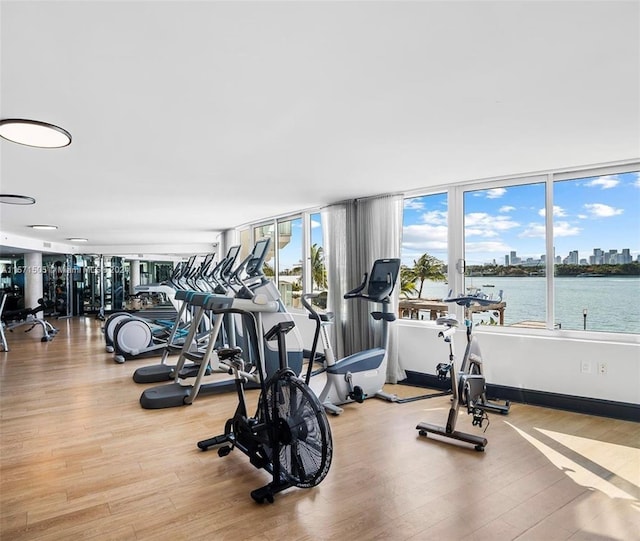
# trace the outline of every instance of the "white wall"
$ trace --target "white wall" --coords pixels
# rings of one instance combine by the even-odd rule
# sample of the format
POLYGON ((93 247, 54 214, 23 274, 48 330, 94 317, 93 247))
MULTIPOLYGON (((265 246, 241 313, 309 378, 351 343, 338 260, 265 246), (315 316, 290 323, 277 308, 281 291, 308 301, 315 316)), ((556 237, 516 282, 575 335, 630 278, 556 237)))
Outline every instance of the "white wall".
MULTIPOLYGON (((566 331, 530 331, 518 333, 513 329, 478 329, 473 329, 481 346, 485 375, 489 383, 517 388, 628 403, 640 404, 640 335, 616 336, 616 341, 603 333, 581 333, 566 331), (606 363, 606 374, 599 374, 598 363, 606 363), (583 371, 583 365, 588 368, 588 372, 583 371)), ((433 322, 398 321, 399 354, 402 367, 407 370, 435 375, 435 365, 448 359, 448 346, 437 335, 439 329, 433 322)), ((313 323, 303 314, 295 313, 294 319, 302 335, 305 347, 310 348, 313 334, 313 323)), ((460 329, 455 338, 455 352, 460 362, 466 342, 464 329, 460 329)))

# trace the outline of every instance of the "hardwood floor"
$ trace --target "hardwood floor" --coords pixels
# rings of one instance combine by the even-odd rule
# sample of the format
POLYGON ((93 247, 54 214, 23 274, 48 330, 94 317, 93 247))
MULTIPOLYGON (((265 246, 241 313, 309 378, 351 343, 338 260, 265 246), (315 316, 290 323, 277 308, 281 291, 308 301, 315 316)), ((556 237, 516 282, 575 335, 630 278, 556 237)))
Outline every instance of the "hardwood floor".
MULTIPOLYGON (((202 397, 189 407, 144 411, 137 402, 144 387, 131 381, 134 368, 155 362, 154 358, 117 365, 105 351, 99 322, 89 318, 52 321, 61 331, 51 343, 40 343, 40 331, 9 333, 10 353, 0 353, 1 458, 0 505, 0 537, 3 541, 87 539, 156 540, 278 540, 408 539, 503 540, 623 540, 640 539, 640 431, 635 423, 514 404, 509 416, 491 415, 486 452, 480 454, 464 444, 457 445, 418 436, 415 425, 419 422, 445 423, 448 397, 395 405, 375 399, 347 406, 342 416, 330 418, 334 445, 334 459, 327 479, 313 489, 290 489, 276 496, 275 504, 255 504, 248 493, 269 481, 268 474, 251 466, 246 456, 237 450, 221 459, 214 450, 206 453, 197 450, 196 441, 222 432, 225 420, 235 411, 235 394, 202 397)), ((467 415, 460 414, 459 429, 477 434, 467 415)), ((405 395, 420 391, 402 386, 387 386, 394 392, 405 395)), ((256 390, 248 394, 255 403, 256 390)))

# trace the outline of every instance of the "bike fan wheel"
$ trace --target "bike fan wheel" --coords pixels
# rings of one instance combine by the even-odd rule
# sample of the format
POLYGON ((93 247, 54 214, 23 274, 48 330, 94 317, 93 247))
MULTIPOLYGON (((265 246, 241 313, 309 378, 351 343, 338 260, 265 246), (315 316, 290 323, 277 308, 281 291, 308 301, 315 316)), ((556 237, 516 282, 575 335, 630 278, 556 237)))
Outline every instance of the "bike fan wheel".
POLYGON ((273 460, 279 459, 280 471, 285 480, 298 487, 305 488, 316 486, 325 478, 329 470, 332 458, 332 441, 330 428, 325 411, 316 396, 305 383, 289 371, 277 375, 267 383, 266 396, 266 410, 271 418, 275 414, 278 418, 269 420, 276 423, 279 452, 279 457, 273 457, 273 460))

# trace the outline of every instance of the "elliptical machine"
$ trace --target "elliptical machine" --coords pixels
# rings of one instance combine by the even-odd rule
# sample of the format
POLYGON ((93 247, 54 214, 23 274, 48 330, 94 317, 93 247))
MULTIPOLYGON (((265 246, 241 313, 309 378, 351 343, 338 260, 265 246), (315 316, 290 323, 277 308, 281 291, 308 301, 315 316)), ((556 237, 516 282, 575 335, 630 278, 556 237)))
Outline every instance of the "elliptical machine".
MULTIPOLYGON (((241 348, 223 348, 218 350, 219 360, 228 366, 233 373, 239 402, 233 417, 226 421, 223 434, 197 442, 198 448, 204 451, 218 446, 218 456, 225 457, 236 447, 249 457, 250 463, 258 469, 264 469, 272 474, 272 482, 251 492, 251 497, 258 503, 268 502, 273 503, 275 494, 290 487, 310 488, 319 484, 328 474, 332 459, 332 437, 326 413, 314 393, 296 375, 287 365, 287 356, 285 336, 294 326, 293 321, 279 321, 263 336, 266 341, 277 341, 279 354, 279 369, 267 379, 261 359, 257 363, 261 391, 255 415, 249 418, 244 391, 244 383, 250 375, 246 373, 241 348)), ((249 339, 248 344, 256 358, 260 358, 260 344, 262 337, 258 337, 258 325, 252 313, 232 308, 213 309, 220 318, 227 314, 241 315, 249 339)))
POLYGON ((497 299, 491 299, 483 294, 449 297, 443 302, 452 302, 465 307, 465 320, 467 343, 459 373, 456 369, 453 338, 459 323, 455 315, 447 315, 437 318, 436 323, 446 328, 437 334, 449 345, 449 363, 439 363, 436 367, 438 378, 443 380, 449 377, 451 382, 451 403, 446 425, 443 427, 424 422, 419 423, 416 427, 422 437, 431 433, 472 444, 476 451, 483 451, 488 442, 485 437, 462 432, 455 430, 460 406, 466 406, 468 414, 473 416, 472 425, 482 428, 484 422, 489 422, 487 411, 505 414, 509 413, 510 403, 500 404, 489 401, 486 396, 485 378, 482 371, 482 359, 478 343, 472 333, 473 325, 471 307, 474 303, 484 307, 501 301, 502 291, 497 299))
MULTIPOLYGON (((162 355, 165 350, 167 344, 180 344, 187 334, 191 315, 185 308, 184 297, 177 294, 182 290, 176 290, 174 286, 166 284, 136 285, 136 291, 140 292, 159 291, 164 292, 170 300, 177 312, 177 316, 173 320, 157 319, 152 321, 148 319, 131 315, 118 320, 113 332, 114 361, 120 363, 130 360, 162 355)), ((210 292, 212 286, 207 280, 209 271, 214 259, 214 254, 208 254, 199 267, 194 267, 186 281, 188 285, 201 292, 210 292)), ((204 320, 201 332, 205 334, 209 327, 208 322, 204 320)), ((105 325, 106 329, 110 328, 107 321, 105 325)))
POLYGON ((388 324, 396 319, 395 314, 390 311, 390 298, 399 274, 400 259, 378 259, 374 263, 370 273, 365 273, 362 283, 357 287, 344 295, 344 299, 361 299, 382 305, 382 311, 371 312, 371 316, 382 324, 382 346, 355 353, 339 360, 335 358, 327 328, 332 324, 333 314, 318 314, 307 300, 317 297, 317 294, 304 294, 301 301, 309 313, 309 318, 316 321, 316 329, 306 376, 306 383, 310 382, 319 336, 324 350, 324 364, 326 375, 326 383, 319 395, 319 399, 327 411, 335 415, 341 414, 343 410, 339 405, 352 402, 362 403, 365 399, 373 396, 393 402, 397 400, 396 396, 383 392, 382 388, 386 380, 386 370, 388 350, 388 324))
MULTIPOLYGON (((192 255, 187 262, 179 262, 175 267, 171 276, 166 283, 154 284, 142 286, 136 286, 136 291, 142 293, 151 291, 160 292, 166 295, 172 306, 170 311, 162 310, 162 320, 145 318, 128 311, 119 311, 111 313, 106 319, 103 328, 106 352, 114 353, 116 348, 114 343, 116 330, 119 324, 130 319, 136 319, 148 323, 147 329, 137 324, 133 336, 127 339, 125 332, 121 334, 121 339, 125 342, 132 342, 126 349, 130 351, 135 348, 141 350, 153 344, 153 337, 166 339, 176 321, 182 324, 188 323, 188 314, 181 310, 180 299, 176 298, 176 292, 185 290, 188 286, 187 278, 197 270, 195 266, 197 255, 192 255)), ((118 362, 125 362, 123 356, 118 362)), ((144 311, 145 315, 150 312, 144 311)))
MULTIPOLYGON (((286 310, 276 285, 264 275, 263 269, 271 241, 269 237, 257 241, 251 254, 233 271, 229 284, 236 295, 228 296, 198 293, 190 301, 197 309, 191 324, 191 328, 174 369, 172 383, 146 388, 140 398, 140 405, 146 409, 158 409, 190 405, 200 395, 217 394, 234 390, 235 384, 231 378, 204 383, 205 374, 229 373, 229 367, 220 363, 217 350, 220 345, 227 343, 222 333, 226 332, 229 345, 243 347, 247 339, 244 335, 242 326, 235 324, 233 313, 228 317, 215 316, 214 309, 228 308, 239 309, 253 314, 262 333, 280 322, 292 321, 292 316, 286 310), (197 327, 207 312, 212 315, 213 325, 208 334, 207 348, 203 351, 193 352, 188 349, 197 327), (181 381, 187 360, 197 365, 197 371, 188 371, 193 383, 183 385, 181 381)), ((261 368, 269 378, 277 369, 279 362, 279 352, 261 336, 257 346, 260 351, 259 359, 248 357, 243 360, 253 368, 247 371, 247 385, 259 385, 257 360, 265 364, 261 368)), ((298 375, 302 369, 303 351, 299 334, 294 328, 287 345, 287 364, 298 375)), ((245 354, 251 355, 251 349, 245 348, 245 354)))
MULTIPOLYGON (((173 354, 180 354, 185 343, 176 343, 175 334, 178 328, 176 325, 168 339, 159 364, 141 367, 135 370, 132 377, 136 383, 145 383, 160 382, 174 379, 176 366, 167 364, 169 356, 173 354)), ((216 265, 211 274, 211 289, 213 294, 224 295, 227 290, 224 286, 231 274, 241 247, 237 245, 231 247, 224 258, 216 265)), ((182 303, 177 320, 181 320, 181 312, 193 307, 192 302, 198 292, 190 290, 177 290, 174 297, 182 303)), ((198 364, 192 364, 182 368, 188 372, 196 370, 192 375, 196 375, 200 367, 198 364)), ((190 348, 197 350, 197 340, 190 348)), ((193 319, 193 312, 189 320, 193 319)))

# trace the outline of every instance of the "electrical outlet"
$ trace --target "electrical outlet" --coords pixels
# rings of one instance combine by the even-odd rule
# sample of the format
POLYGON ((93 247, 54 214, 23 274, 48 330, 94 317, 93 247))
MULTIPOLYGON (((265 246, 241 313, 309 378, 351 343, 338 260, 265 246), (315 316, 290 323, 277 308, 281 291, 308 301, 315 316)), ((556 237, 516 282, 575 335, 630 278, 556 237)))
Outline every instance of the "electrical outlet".
POLYGON ((598 374, 601 375, 606 375, 607 373, 607 363, 605 362, 598 362, 597 368, 598 370, 598 374))
POLYGON ((592 370, 591 367, 591 363, 588 361, 582 361, 581 364, 581 368, 580 366, 581 373, 588 374, 590 374, 592 370))

